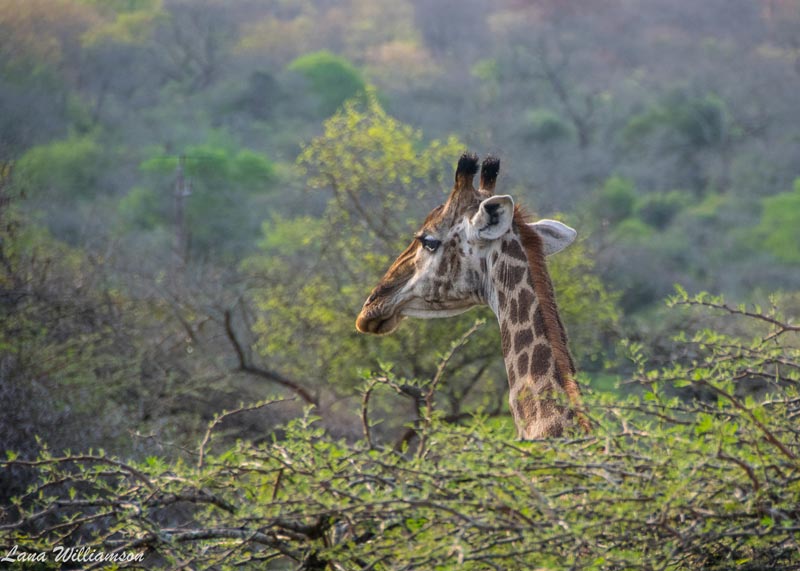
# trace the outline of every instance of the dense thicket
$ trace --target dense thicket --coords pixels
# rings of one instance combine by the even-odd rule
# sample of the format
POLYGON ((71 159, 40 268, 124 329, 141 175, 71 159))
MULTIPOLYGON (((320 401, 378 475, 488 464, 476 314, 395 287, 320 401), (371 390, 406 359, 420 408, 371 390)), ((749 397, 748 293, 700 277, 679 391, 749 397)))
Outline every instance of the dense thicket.
MULTIPOLYGON (((260 444, 244 441, 223 450, 218 449, 215 432, 235 416, 265 414, 275 401, 230 410, 215 418, 186 461, 167 463, 154 457, 140 463, 122 462, 101 452, 66 456, 44 452, 33 462, 11 458, 4 467, 38 472, 37 483, 13 501, 16 520, 2 528, 4 542, 32 555, 73 539, 103 555, 123 557, 141 554, 145 559, 121 567, 171 568, 402 569, 791 569, 799 564, 800 415, 798 327, 786 323, 776 309, 761 314, 732 307, 708 296, 689 298, 683 293, 673 303, 731 313, 756 337, 748 339, 704 331, 680 345, 694 357, 690 364, 651 370, 632 347, 639 368, 634 379, 647 387, 641 396, 590 395, 585 406, 595 430, 590 437, 521 443, 480 412, 460 427, 446 421, 443 411, 426 407, 415 427, 416 438, 399 449, 376 443, 369 399, 374 392, 399 389, 402 381, 390 373, 369 377, 363 387, 362 439, 348 444, 329 435, 309 413, 288 423, 281 438, 260 444), (692 400, 666 396, 667 389, 707 391, 711 398, 692 400), (763 384, 769 397, 757 400, 747 395, 753 380, 763 384)), ((423 401, 436 382, 416 381, 423 401)))

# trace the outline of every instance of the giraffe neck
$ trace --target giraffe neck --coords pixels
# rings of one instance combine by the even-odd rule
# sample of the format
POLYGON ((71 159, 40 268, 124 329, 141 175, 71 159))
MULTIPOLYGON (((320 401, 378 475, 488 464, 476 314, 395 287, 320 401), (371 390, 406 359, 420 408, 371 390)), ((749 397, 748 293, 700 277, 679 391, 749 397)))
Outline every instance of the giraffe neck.
MULTIPOLYGON (((574 414, 568 405, 575 396, 567 389, 577 387, 572 380, 574 369, 571 358, 566 349, 566 335, 557 313, 547 311, 537 291, 528 258, 517 237, 503 240, 500 253, 493 253, 488 274, 496 296, 492 296, 490 303, 499 321, 503 354, 509 382, 509 403, 520 439, 530 439, 561 435, 574 414), (559 350, 565 358, 559 363, 557 358, 559 350), (571 377, 566 382, 573 385, 565 385, 564 375, 571 377), (546 322, 555 318, 556 323, 546 322), (553 336, 560 337, 553 343, 553 336)), ((549 286, 549 275, 545 283, 549 286)))

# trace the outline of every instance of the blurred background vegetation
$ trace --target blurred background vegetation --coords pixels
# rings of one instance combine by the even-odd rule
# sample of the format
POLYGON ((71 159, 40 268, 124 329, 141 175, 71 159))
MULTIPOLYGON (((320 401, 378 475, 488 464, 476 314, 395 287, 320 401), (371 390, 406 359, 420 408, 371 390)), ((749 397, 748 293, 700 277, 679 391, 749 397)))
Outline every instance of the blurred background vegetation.
MULTIPOLYGON (((226 425, 230 435, 261 439, 311 403, 328 431, 347 438, 360 435, 358 388, 367 374, 390 367, 397 378, 433 378, 442 356, 487 310, 444 321, 409 321, 391 338, 357 336, 353 320, 372 285, 412 235, 422 216, 447 196, 456 159, 464 149, 497 154, 503 161, 501 188, 542 217, 557 217, 577 228, 581 241, 551 261, 556 290, 586 390, 628 392, 616 382, 633 370, 619 349, 620 338, 639 340, 657 364, 693 357, 677 351, 673 336, 709 325, 705 318, 664 313, 663 300, 678 282, 690 292, 707 290, 758 303, 777 291, 794 300, 800 288, 800 3, 796 0, 604 0, 599 2, 491 0, 0 0, 0 448, 34 456, 43 440, 53 449, 101 447, 135 458, 195 441, 213 415, 227 407, 279 393, 296 399, 226 425)), ((449 363, 436 404, 452 423, 477 410, 506 419, 506 382, 496 329, 490 318, 449 363)), ((391 439, 416 415, 414 399, 375 399, 376 437, 391 439)), ((7 473, 1 489, 10 497, 22 485, 7 473)))

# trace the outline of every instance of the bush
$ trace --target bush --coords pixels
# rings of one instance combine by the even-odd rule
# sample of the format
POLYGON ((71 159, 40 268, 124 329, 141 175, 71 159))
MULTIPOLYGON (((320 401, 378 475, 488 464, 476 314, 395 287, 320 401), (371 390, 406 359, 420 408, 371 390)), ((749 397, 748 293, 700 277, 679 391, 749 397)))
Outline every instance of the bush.
POLYGON ((606 180, 602 187, 595 195, 591 213, 596 217, 598 222, 615 225, 632 215, 637 198, 633 182, 627 179, 617 176, 612 176, 606 180))
MULTIPOLYGON (((370 394, 401 382, 388 373, 368 379, 361 414, 364 438, 352 443, 334 440, 308 414, 288 424, 284 438, 256 445, 245 441, 216 453, 216 429, 231 416, 255 413, 272 405, 268 402, 233 410, 214 419, 189 462, 153 458, 134 464, 96 453, 56 457, 44 451, 37 461, 17 460, 12 452, 3 467, 37 472, 38 484, 15 501, 15 522, 0 529, 3 549, 50 552, 67 524, 84 545, 106 553, 147 553, 146 568, 168 568, 188 559, 201 566, 262 568, 267 561, 278 568, 307 569, 592 569, 758 569, 796 566, 800 561, 798 547, 800 430, 797 425, 800 360, 796 337, 800 330, 774 310, 764 313, 727 306, 718 298, 677 296, 674 305, 697 305, 750 322, 757 338, 748 340, 705 331, 684 342, 696 357, 688 365, 672 364, 662 370, 648 370, 637 346, 630 347, 639 372, 633 377, 648 389, 640 396, 586 398, 595 433, 587 437, 517 443, 481 414, 464 426, 449 425, 436 411, 426 410, 415 426, 416 445, 399 450, 379 444, 371 434, 370 394), (755 377, 769 384, 770 396, 739 398, 736 386, 755 377), (700 387, 714 395, 710 401, 681 402, 667 387, 700 387)), ((431 388, 424 382, 415 384, 423 399, 431 388)))
POLYGON ((289 64, 288 69, 299 73, 308 79, 311 89, 318 99, 320 112, 324 117, 332 114, 347 100, 352 98, 366 90, 366 83, 359 71, 347 60, 326 51, 320 51, 301 56, 289 64))
MULTIPOLYGON (((186 147, 184 155, 184 177, 191 191, 184 197, 186 222, 193 255, 229 255, 239 256, 250 248, 258 235, 258 229, 263 216, 253 205, 274 190, 277 178, 275 165, 268 158, 251 150, 230 145, 206 144, 186 147)), ((141 164, 140 169, 148 178, 148 187, 134 187, 120 203, 117 210, 127 228, 154 229, 172 224, 174 216, 174 188, 179 156, 155 154, 141 164)))
POLYGON ((101 176, 104 172, 102 159, 104 151, 99 143, 91 136, 73 137, 32 148, 18 162, 15 175, 16 183, 33 198, 41 200, 50 201, 55 198, 62 200, 89 199, 97 195, 101 176))
POLYGON ((524 117, 523 136, 528 140, 540 142, 544 144, 553 143, 569 138, 573 133, 571 126, 557 114, 547 109, 534 109, 527 112, 524 117))
POLYGON ((764 199, 762 217, 756 232, 757 238, 762 240, 767 250, 784 263, 800 263, 800 179, 796 179, 793 191, 764 199))
POLYGON ((637 216, 646 223, 660 230, 665 229, 671 222, 676 215, 690 203, 691 198, 687 193, 680 191, 672 191, 664 193, 654 193, 647 196, 640 201, 636 207, 636 212, 637 216))

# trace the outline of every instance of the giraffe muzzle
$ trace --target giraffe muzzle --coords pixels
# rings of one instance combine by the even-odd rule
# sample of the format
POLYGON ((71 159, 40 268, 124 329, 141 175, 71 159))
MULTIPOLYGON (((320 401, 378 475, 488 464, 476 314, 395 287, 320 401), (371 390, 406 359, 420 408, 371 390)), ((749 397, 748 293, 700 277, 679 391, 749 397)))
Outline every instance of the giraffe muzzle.
POLYGON ((379 311, 369 310, 362 310, 356 321, 356 327, 359 332, 368 334, 379 335, 388 334, 396 330, 403 318, 399 312, 387 314, 379 311))

